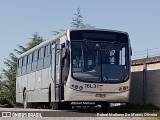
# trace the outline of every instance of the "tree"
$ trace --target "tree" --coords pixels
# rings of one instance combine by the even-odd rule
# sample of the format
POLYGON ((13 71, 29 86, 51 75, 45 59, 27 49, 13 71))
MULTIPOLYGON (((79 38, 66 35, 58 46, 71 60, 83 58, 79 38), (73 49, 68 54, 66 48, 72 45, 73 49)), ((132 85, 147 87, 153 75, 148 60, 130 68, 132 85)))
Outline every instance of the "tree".
POLYGON ((51 31, 53 32, 52 35, 54 35, 54 36, 66 30, 64 29, 59 29, 59 31, 51 31))
POLYGON ((77 8, 77 12, 75 13, 71 23, 71 27, 74 28, 85 28, 85 26, 83 22, 83 15, 82 17, 80 8, 77 8))
MULTIPOLYGON (((8 106, 13 106, 16 102, 16 80, 17 62, 17 54, 19 55, 23 53, 37 45, 44 41, 44 40, 38 33, 34 33, 36 34, 33 34, 31 40, 26 46, 18 45, 18 48, 16 49, 14 49, 14 53, 10 53, 9 55, 9 59, 5 59, 4 64, 6 65, 7 69, 3 69, 4 76, 6 80, 2 82, 0 82, 0 101, 1 104, 8 104, 8 106)), ((83 20, 83 16, 81 15, 81 11, 79 7, 74 15, 73 19, 71 23, 71 28, 92 28, 95 26, 91 26, 90 24, 84 24, 83 20)), ((62 31, 64 31, 64 29, 60 29, 59 31, 53 31, 53 35, 55 35, 61 32, 62 31)))
POLYGON ((95 26, 91 26, 90 24, 85 24, 83 21, 83 16, 81 14, 81 10, 82 9, 78 8, 77 9, 76 13, 75 13, 71 23, 71 28, 95 28, 95 26))
POLYGON ((40 36, 39 35, 37 32, 36 33, 32 35, 31 41, 25 46, 27 47, 21 46, 23 45, 18 45, 18 49, 20 50, 14 49, 14 51, 18 54, 22 54, 22 53, 27 51, 32 48, 44 41, 44 39, 40 36))
POLYGON ((9 55, 9 59, 5 59, 4 64, 6 65, 7 69, 3 69, 3 72, 6 79, 4 83, 3 82, 3 86, 0 90, 1 101, 0 99, 1 104, 8 104, 10 108, 12 106, 16 103, 16 79, 17 63, 17 58, 16 54, 23 54, 21 53, 25 52, 30 49, 44 41, 45 40, 41 37, 40 37, 38 33, 34 33, 36 34, 33 34, 31 40, 26 46, 27 47, 21 46, 23 45, 18 45, 18 49, 14 49, 15 53, 14 55, 14 53, 10 53, 9 55))
MULTIPOLYGON (((71 23, 71 26, 69 27, 74 28, 94 28, 96 27, 89 24, 85 24, 83 21, 83 17, 81 13, 81 9, 79 8, 77 8, 77 9, 76 13, 75 13, 71 23)), ((51 31, 54 33, 51 35, 56 35, 60 33, 66 29, 61 29, 57 31, 51 31)))

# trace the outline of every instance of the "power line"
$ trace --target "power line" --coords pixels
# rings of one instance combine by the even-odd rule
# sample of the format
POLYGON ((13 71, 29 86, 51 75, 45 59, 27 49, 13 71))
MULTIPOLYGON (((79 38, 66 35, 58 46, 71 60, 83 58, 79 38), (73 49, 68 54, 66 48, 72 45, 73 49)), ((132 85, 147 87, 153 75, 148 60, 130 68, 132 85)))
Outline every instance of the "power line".
POLYGON ((147 48, 146 50, 142 50, 134 52, 133 53, 132 59, 140 59, 144 58, 149 57, 159 56, 160 54, 160 47, 155 47, 157 48, 148 48, 150 49, 147 48))

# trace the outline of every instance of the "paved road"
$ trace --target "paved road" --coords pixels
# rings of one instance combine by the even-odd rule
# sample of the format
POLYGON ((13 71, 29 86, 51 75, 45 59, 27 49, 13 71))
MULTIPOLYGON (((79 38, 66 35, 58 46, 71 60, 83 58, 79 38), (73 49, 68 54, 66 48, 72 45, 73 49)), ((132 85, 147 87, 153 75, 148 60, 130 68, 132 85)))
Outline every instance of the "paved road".
POLYGON ((98 110, 100 109, 91 109, 85 108, 85 109, 67 110, 58 110, 40 109, 29 109, 11 108, 0 108, 0 120, 19 120, 23 119, 18 117, 23 117, 24 120, 37 120, 41 119, 50 120, 54 118, 54 120, 62 120, 66 119, 71 120, 84 120, 82 119, 89 120, 93 119, 96 120, 115 120, 149 120, 148 118, 140 117, 124 117, 125 113, 122 114, 118 113, 112 113, 108 114, 106 113, 100 114, 102 113, 98 110), (97 117, 97 115, 105 116, 109 116, 107 117, 97 117), (3 113, 3 116, 13 116, 11 117, 1 117, 2 115, 3 113), (117 116, 115 117, 109 117, 111 116, 117 116), (118 117, 121 116, 123 117, 118 117), (47 116, 49 117, 46 117, 47 116), (28 118, 29 117, 31 118, 28 118))

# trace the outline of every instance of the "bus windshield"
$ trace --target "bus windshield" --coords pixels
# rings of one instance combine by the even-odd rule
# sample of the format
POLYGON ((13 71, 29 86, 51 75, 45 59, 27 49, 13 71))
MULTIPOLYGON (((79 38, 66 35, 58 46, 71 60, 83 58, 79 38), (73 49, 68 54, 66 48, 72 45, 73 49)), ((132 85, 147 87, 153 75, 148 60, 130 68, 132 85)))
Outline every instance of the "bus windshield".
POLYGON ((128 51, 128 43, 116 41, 115 40, 111 41, 103 40, 93 40, 86 39, 82 40, 71 40, 71 49, 72 73, 72 77, 77 80, 87 82, 96 82, 107 83, 122 82, 128 79, 128 72, 129 64, 128 60, 129 56, 128 51))

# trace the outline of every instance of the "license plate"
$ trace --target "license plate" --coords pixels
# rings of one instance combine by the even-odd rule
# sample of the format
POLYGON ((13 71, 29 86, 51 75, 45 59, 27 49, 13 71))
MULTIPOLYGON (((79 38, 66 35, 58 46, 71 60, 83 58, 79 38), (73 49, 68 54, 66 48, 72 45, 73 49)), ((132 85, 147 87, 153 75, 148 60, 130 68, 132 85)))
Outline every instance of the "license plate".
POLYGON ((106 94, 96 94, 95 97, 102 98, 106 98, 106 94))

